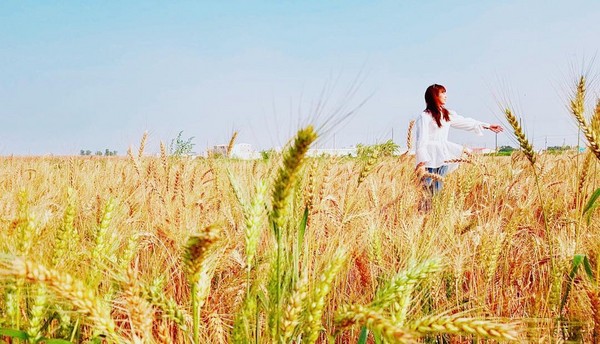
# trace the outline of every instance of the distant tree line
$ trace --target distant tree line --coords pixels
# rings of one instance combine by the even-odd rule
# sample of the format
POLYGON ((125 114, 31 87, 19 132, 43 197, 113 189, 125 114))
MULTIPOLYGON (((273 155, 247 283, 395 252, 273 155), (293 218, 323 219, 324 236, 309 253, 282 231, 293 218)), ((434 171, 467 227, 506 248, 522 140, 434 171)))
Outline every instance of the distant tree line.
POLYGON ((569 150, 575 148, 568 145, 564 145, 566 146, 553 146, 547 147, 547 151, 564 151, 569 150))
MULTIPOLYGON (((92 155, 98 156, 115 156, 117 155, 117 151, 115 150, 104 149, 106 150, 103 152, 98 150, 92 155)), ((91 156, 93 151, 89 150, 82 150, 84 149, 80 150, 80 155, 83 156, 91 156)))
MULTIPOLYGON (((576 149, 576 146, 573 146, 566 145, 562 146, 550 146, 545 149, 549 153, 560 153, 574 149, 576 149)), ((498 152, 499 155, 510 155, 513 151, 517 150, 517 149, 511 146, 506 145, 504 146, 499 147, 498 152)))

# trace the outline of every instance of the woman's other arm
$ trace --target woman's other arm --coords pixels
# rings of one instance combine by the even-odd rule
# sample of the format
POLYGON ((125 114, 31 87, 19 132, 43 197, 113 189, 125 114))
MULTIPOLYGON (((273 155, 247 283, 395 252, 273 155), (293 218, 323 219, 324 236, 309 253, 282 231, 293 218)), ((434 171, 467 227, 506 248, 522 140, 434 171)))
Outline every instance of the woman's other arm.
POLYGON ((415 129, 416 131, 416 145, 415 151, 417 164, 423 162, 428 162, 432 159, 427 149, 427 144, 429 140, 428 125, 429 124, 426 120, 425 116, 420 116, 416 121, 415 129))

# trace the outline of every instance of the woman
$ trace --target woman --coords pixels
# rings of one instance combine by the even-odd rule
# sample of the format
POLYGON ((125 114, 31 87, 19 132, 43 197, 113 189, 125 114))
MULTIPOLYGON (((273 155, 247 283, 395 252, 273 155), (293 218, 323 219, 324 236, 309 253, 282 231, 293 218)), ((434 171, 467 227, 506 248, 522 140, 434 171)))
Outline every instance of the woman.
MULTIPOLYGON (((464 150, 463 146, 448 141, 449 127, 451 127, 474 132, 481 137, 484 128, 497 133, 504 130, 500 125, 481 122, 471 118, 465 118, 445 108, 446 100, 446 88, 441 85, 435 84, 428 87, 425 93, 426 108, 416 120, 416 159, 417 165, 422 164, 429 173, 437 174, 442 177, 456 168, 456 164, 448 164, 448 160, 460 158, 464 150)), ((425 185, 435 194, 441 190, 442 184, 441 180, 432 181, 431 178, 425 178, 425 185)))

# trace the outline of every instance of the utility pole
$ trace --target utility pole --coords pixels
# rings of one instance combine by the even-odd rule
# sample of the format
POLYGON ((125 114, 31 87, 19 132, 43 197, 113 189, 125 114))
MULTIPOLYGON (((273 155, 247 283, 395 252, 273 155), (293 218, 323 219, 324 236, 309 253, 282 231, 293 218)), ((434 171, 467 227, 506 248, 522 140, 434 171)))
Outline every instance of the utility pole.
POLYGON ((495 151, 497 154, 498 150, 498 133, 495 133, 495 151))
POLYGON ((394 129, 392 126, 391 136, 391 140, 394 141, 394 129))
POLYGON ((547 136, 545 136, 545 149, 546 151, 548 147, 547 144, 547 136))
POLYGON ((333 148, 335 151, 336 147, 335 133, 333 135, 333 148))

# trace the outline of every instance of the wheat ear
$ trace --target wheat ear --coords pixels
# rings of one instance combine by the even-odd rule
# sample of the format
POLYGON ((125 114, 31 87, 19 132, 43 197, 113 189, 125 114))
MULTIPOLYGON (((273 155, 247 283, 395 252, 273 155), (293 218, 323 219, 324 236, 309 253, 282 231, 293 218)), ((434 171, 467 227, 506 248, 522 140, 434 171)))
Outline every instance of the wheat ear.
POLYGON ((230 140, 227 147, 226 154, 227 157, 231 157, 231 155, 238 133, 237 131, 234 131, 230 140))
POLYGON ((199 343, 200 311, 204 303, 210 289, 210 284, 216 263, 216 259, 208 259, 213 247, 220 236, 219 231, 216 226, 208 226, 197 236, 191 236, 188 240, 185 250, 184 259, 188 279, 191 289, 193 328, 193 333, 194 343, 199 343))
POLYGON ((519 335, 514 324, 503 324, 497 323, 487 320, 483 320, 464 317, 458 315, 453 316, 432 316, 423 318, 417 321, 410 326, 414 331, 422 334, 435 333, 446 333, 453 334, 472 335, 485 338, 500 340, 516 341, 519 335))
POLYGON ((306 343, 310 344, 315 343, 319 336, 322 327, 321 320, 326 298, 331 288, 334 279, 337 273, 341 268, 345 261, 347 256, 347 250, 340 248, 336 252, 320 277, 315 288, 312 293, 311 297, 308 298, 306 326, 305 329, 305 335, 306 343))
POLYGON ((150 303, 144 297, 143 288, 139 281, 138 282, 137 263, 135 268, 131 267, 128 268, 124 282, 124 289, 125 309, 129 315, 132 335, 135 343, 140 343, 147 342, 151 337, 153 320, 153 311, 150 303))
POLYGON ((515 136, 516 136, 521 148, 528 159, 534 166, 536 159, 532 146, 526 137, 521 126, 520 125, 517 119, 514 115, 511 110, 507 108, 505 111, 505 116, 507 120, 513 129, 515 136))
POLYGON ((380 309, 384 308, 396 301, 406 293, 413 290, 415 285, 422 280, 426 279, 430 275, 441 270, 442 266, 440 258, 434 258, 425 261, 399 273, 386 284, 377 294, 370 306, 373 308, 380 309))
POLYGON ((29 209, 28 194, 24 191, 18 192, 18 220, 17 218, 18 238, 17 245, 19 254, 28 255, 33 245, 34 239, 36 236, 37 227, 35 218, 29 209))
POLYGON ((68 247, 76 241, 76 231, 74 227, 75 210, 74 189, 69 188, 67 192, 67 206, 64 213, 62 222, 58 229, 53 256, 53 265, 55 266, 60 262, 61 262, 68 251, 68 247))
POLYGON ((407 152, 411 150, 412 149, 413 129, 415 124, 415 120, 411 120, 409 123, 407 133, 407 152))
POLYGON ((304 160, 305 155, 309 147, 316 140, 317 135, 312 126, 299 130, 295 139, 294 143, 285 153, 283 161, 283 166, 280 167, 272 192, 272 220, 278 227, 282 227, 286 211, 290 193, 295 184, 297 174, 304 160))
POLYGON ((380 151, 379 147, 375 147, 372 153, 364 165, 359 175, 357 183, 357 186, 359 186, 371 172, 379 157, 380 151))
POLYGON ((170 320, 177 324, 182 331, 186 332, 188 329, 186 322, 189 317, 190 316, 183 311, 183 308, 172 299, 165 296, 162 290, 160 290, 158 286, 154 285, 145 288, 144 293, 145 298, 154 306, 158 308, 161 312, 162 318, 170 320))
POLYGON ((127 151, 127 154, 128 158, 134 167, 135 171, 138 176, 141 175, 141 168, 135 156, 134 156, 132 147, 129 147, 127 151))
POLYGON ((283 337, 282 341, 285 343, 289 342, 293 335, 299 323, 299 317, 308 294, 308 276, 305 270, 303 272, 302 277, 298 280, 289 300, 288 305, 284 312, 284 317, 281 324, 282 328, 283 337))
POLYGON ((579 126, 587 140, 590 149, 599 160, 600 158, 600 142, 598 139, 599 134, 593 129, 593 125, 588 124, 584 114, 584 105, 586 90, 586 80, 582 75, 576 87, 575 95, 570 103, 570 108, 571 112, 577 121, 579 126))
POLYGON ((42 337, 41 331, 46 315, 46 309, 48 305, 48 299, 47 288, 45 284, 39 284, 35 286, 34 293, 33 304, 31 308, 31 315, 29 323, 29 328, 27 331, 30 341, 34 343, 38 343, 42 337))
POLYGON ((577 192, 575 196, 576 200, 579 197, 580 200, 583 201, 584 197, 583 195, 585 183, 586 182, 592 159, 593 154, 589 153, 585 155, 585 158, 582 167, 581 173, 579 177, 578 183, 578 187, 577 192))
POLYGON ((146 130, 143 134, 141 139, 137 157, 139 159, 141 159, 143 155, 148 136, 148 132, 146 130))
POLYGON ((250 204, 247 215, 245 217, 245 231, 246 257, 246 262, 248 273, 252 266, 261 234, 262 218, 264 213, 265 199, 267 191, 266 183, 261 181, 257 183, 255 195, 250 204))
POLYGON ((337 312, 335 322, 342 328, 346 328, 355 325, 365 326, 374 332, 380 334, 388 341, 392 343, 417 343, 416 338, 411 332, 397 326, 390 320, 385 318, 380 310, 375 310, 359 305, 354 305, 352 306, 344 306, 337 312))
POLYGON ((597 287, 592 288, 594 289, 587 290, 587 294, 589 298, 591 306, 592 315, 593 323, 593 329, 592 336, 593 334, 592 342, 597 343, 600 339, 600 300, 599 291, 597 287))
POLYGON ((116 261, 113 256, 114 252, 110 248, 111 242, 108 231, 113 215, 115 208, 115 202, 113 198, 109 198, 103 210, 95 235, 95 245, 92 251, 92 256, 93 264, 102 264, 104 258, 108 259, 112 261, 116 261))
POLYGON ((115 331, 115 324, 110 315, 110 308, 101 297, 97 296, 93 290, 86 287, 82 281, 74 279, 71 275, 47 268, 43 265, 19 258, 15 258, 7 262, 0 262, 0 274, 23 278, 31 282, 37 282, 46 284, 50 289, 58 295, 68 300, 76 310, 85 315, 90 320, 90 324, 94 326, 99 332, 106 335, 115 342, 119 342, 119 338, 115 331))

